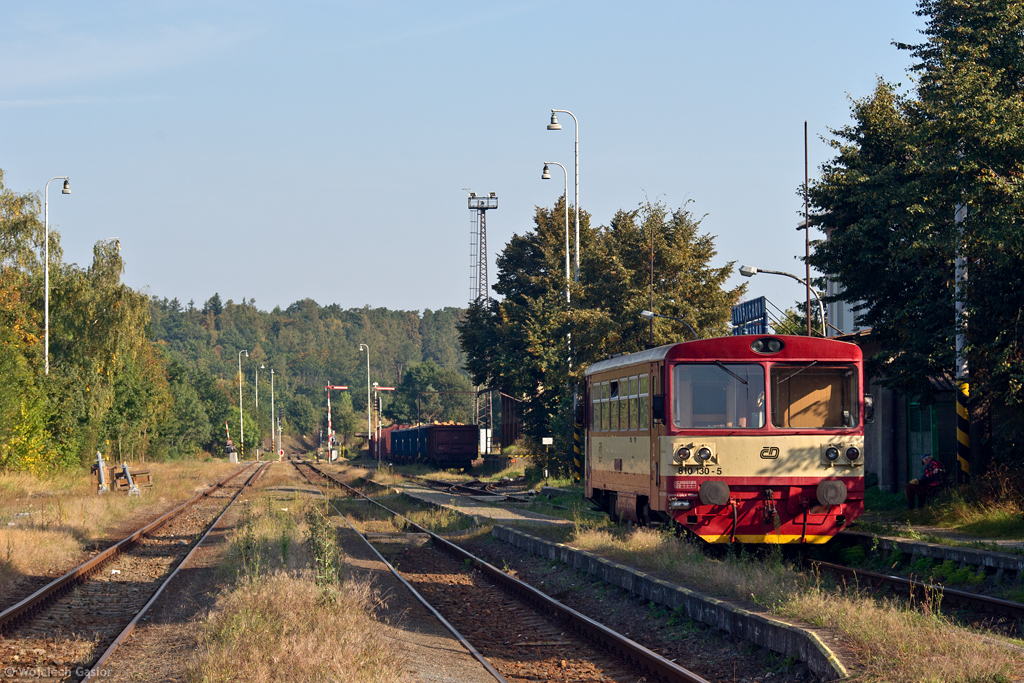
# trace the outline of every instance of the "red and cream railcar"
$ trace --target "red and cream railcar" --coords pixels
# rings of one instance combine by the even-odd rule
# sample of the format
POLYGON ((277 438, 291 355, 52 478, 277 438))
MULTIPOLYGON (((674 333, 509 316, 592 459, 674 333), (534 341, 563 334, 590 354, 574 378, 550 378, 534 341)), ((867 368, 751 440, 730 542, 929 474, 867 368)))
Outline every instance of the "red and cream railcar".
POLYGON ((824 543, 863 512, 863 425, 865 417, 862 352, 855 344, 811 337, 761 335, 727 337, 679 343, 613 358, 591 365, 586 374, 587 429, 585 467, 586 495, 614 517, 639 523, 674 521, 708 542, 783 543, 824 543))

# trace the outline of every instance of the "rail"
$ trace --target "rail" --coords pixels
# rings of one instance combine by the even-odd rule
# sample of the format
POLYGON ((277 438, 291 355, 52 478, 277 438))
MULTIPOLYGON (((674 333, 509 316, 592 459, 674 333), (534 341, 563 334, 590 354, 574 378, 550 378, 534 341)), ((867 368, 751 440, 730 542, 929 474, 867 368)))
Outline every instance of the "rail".
POLYGON ((311 464, 303 463, 322 476, 364 498, 402 520, 410 527, 430 537, 437 545, 462 561, 468 561, 498 583, 571 625, 576 630, 631 659, 643 668, 668 680, 684 683, 708 683, 705 679, 565 605, 527 584, 509 575, 483 560, 354 489, 330 474, 323 472, 311 464))
POLYGON ((197 495, 103 551, 94 557, 71 570, 4 611, 0 613, 0 635, 11 629, 17 621, 36 612, 49 602, 74 586, 88 578, 121 553, 131 548, 141 539, 157 530, 197 501, 213 492, 250 468, 251 465, 236 471, 205 491, 197 495))
POLYGON ((952 604, 1008 616, 1018 620, 1024 617, 1024 604, 1004 600, 927 583, 890 575, 885 575, 878 573, 815 560, 811 562, 812 566, 819 567, 835 574, 850 577, 859 580, 864 579, 873 584, 876 589, 882 586, 893 587, 908 591, 915 597, 924 597, 937 594, 942 595, 943 601, 952 604))

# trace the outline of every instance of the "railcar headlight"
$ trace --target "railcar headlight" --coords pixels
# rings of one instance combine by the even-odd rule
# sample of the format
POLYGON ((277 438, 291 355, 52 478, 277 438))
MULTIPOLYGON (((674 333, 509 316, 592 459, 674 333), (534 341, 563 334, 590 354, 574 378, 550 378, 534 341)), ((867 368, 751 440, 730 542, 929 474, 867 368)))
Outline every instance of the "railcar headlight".
POLYGON ((825 454, 826 459, 831 462, 835 462, 839 457, 840 454, 838 448, 831 446, 826 449, 825 454))
POLYGON ((684 446, 677 449, 675 453, 675 459, 680 462, 684 462, 691 457, 691 450, 687 447, 684 446))
POLYGON ((852 462, 858 460, 860 456, 860 452, 858 448, 852 446, 846 450, 845 454, 847 459, 852 462))
POLYGON ((777 338, 763 337, 752 342, 750 347, 754 352, 764 354, 772 354, 777 353, 783 349, 784 345, 783 341, 777 338))
POLYGON ((704 462, 709 461, 712 457, 712 452, 710 448, 706 447, 702 447, 697 450, 696 454, 696 458, 704 462))

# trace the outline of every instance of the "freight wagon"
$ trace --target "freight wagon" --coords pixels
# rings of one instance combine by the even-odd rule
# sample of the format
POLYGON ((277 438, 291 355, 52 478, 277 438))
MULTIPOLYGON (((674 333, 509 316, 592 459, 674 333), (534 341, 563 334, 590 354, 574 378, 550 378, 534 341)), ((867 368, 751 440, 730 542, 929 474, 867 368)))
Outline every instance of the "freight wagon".
POLYGON ((420 463, 441 469, 459 468, 468 470, 478 455, 479 430, 476 425, 443 425, 432 424, 411 428, 394 430, 390 434, 391 459, 397 462, 410 463, 420 463))

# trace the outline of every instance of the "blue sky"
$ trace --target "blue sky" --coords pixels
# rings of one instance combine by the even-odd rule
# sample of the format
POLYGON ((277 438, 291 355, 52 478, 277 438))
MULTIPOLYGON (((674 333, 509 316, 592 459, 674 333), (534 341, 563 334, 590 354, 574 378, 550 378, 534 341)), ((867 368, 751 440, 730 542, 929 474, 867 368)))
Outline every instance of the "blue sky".
MULTIPOLYGON (((546 131, 551 108, 571 110, 580 121, 580 204, 600 224, 649 197, 705 215, 703 229, 716 237, 719 265, 728 261, 797 273, 803 247, 797 190, 803 179, 803 123, 809 121, 811 174, 832 154, 819 137, 849 121, 849 98, 870 94, 878 76, 906 85, 909 56, 891 41, 919 42, 922 23, 911 0, 834 0, 827 2, 319 2, 189 1, 28 3, 0 0, 0 161, 9 189, 41 193, 47 178, 69 175, 73 194, 65 197, 51 184, 50 220, 61 233, 67 260, 87 265, 96 240, 120 237, 128 284, 159 296, 201 303, 216 291, 225 299, 253 298, 265 310, 309 296, 322 304, 418 309, 465 305, 470 287, 470 217, 463 188, 498 193, 500 207, 488 215, 490 263, 510 236, 530 229, 535 205, 551 206, 564 187, 557 167, 552 182, 539 179, 543 160, 573 165, 573 128, 566 115, 560 132, 546 131)), ((798 283, 763 274, 750 280, 750 296, 765 295, 784 308, 803 296, 798 283)))

